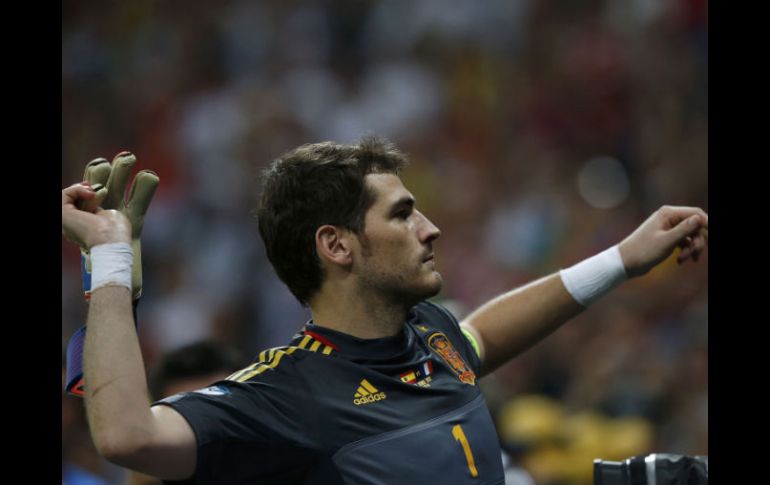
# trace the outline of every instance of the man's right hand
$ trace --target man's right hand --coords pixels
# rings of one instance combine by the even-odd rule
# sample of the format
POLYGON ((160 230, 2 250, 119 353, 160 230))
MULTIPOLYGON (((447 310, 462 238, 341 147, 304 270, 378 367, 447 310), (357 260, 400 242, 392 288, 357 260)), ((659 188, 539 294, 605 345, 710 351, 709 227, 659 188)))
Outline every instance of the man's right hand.
MULTIPOLYGON (((84 183, 93 189, 95 196, 89 199, 80 199, 74 206, 89 212, 94 212, 96 208, 101 207, 106 210, 113 209, 119 211, 128 218, 131 226, 131 242, 134 264, 132 270, 132 297, 135 302, 140 299, 142 292, 141 234, 145 216, 159 183, 158 175, 151 170, 140 170, 134 177, 127 199, 125 198, 126 190, 132 170, 137 160, 133 154, 123 150, 114 157, 112 163, 103 158, 96 158, 87 164, 84 173, 84 183)), ((88 247, 81 246, 83 278, 83 288, 86 300, 90 299, 90 284, 91 262, 88 247)))
POLYGON ((62 232, 66 238, 84 248, 88 249, 100 244, 121 242, 132 243, 132 230, 130 221, 124 214, 116 210, 106 210, 96 207, 84 211, 78 208, 79 204, 84 207, 90 205, 84 202, 91 201, 98 195, 88 183, 78 183, 62 190, 62 232))

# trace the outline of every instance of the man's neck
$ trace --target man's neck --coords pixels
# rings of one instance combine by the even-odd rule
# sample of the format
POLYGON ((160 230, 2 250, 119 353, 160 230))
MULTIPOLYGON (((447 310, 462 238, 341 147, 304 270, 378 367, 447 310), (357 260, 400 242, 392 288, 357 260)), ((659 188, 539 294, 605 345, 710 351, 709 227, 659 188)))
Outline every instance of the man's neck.
POLYGON ((396 304, 384 298, 375 296, 340 292, 336 294, 327 290, 327 295, 322 290, 311 302, 310 307, 314 324, 325 327, 363 339, 369 339, 393 336, 399 334, 405 325, 406 315, 409 308, 402 304, 396 304))

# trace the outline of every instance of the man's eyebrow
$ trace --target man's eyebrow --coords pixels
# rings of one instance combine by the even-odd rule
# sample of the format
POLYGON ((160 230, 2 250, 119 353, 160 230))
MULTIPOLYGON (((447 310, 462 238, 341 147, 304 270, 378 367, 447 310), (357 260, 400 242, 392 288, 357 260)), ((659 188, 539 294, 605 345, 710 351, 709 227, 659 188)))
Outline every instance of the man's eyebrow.
POLYGON ((416 200, 413 196, 405 196, 396 201, 391 207, 390 213, 394 213, 403 208, 407 207, 411 208, 415 206, 416 200))

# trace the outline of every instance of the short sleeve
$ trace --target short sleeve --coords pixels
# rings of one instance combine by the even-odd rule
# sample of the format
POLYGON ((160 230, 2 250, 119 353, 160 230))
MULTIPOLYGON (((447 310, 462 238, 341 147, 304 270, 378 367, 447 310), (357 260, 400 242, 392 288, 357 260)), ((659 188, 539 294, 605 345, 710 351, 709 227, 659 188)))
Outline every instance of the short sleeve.
POLYGON ((306 400, 299 389, 289 390, 279 382, 245 382, 219 381, 208 388, 179 394, 161 400, 152 405, 167 405, 179 412, 189 423, 197 439, 197 460, 195 474, 192 481, 184 482, 199 484, 253 483, 290 481, 302 475, 315 460, 316 448, 314 441, 315 432, 304 408, 306 400))

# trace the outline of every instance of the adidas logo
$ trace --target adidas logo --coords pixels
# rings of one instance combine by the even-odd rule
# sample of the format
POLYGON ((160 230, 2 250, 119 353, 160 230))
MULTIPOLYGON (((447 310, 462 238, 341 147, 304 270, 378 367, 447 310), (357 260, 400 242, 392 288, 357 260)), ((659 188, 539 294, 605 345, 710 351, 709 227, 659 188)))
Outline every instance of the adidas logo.
POLYGON ((363 405, 386 399, 386 393, 381 392, 365 379, 363 379, 356 393, 355 393, 353 401, 355 405, 363 405))

